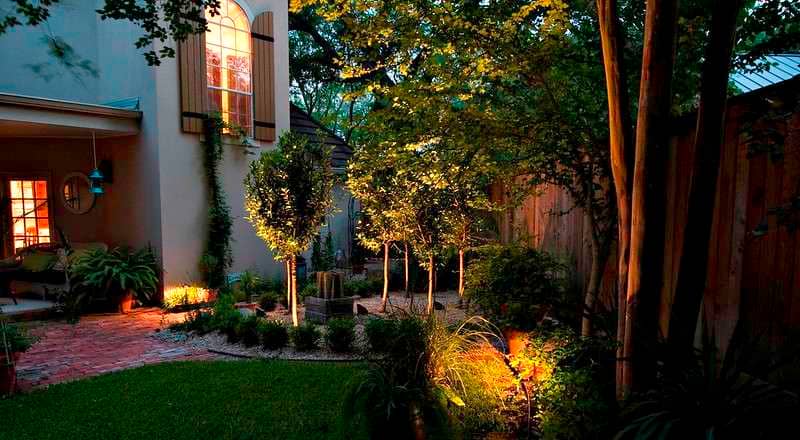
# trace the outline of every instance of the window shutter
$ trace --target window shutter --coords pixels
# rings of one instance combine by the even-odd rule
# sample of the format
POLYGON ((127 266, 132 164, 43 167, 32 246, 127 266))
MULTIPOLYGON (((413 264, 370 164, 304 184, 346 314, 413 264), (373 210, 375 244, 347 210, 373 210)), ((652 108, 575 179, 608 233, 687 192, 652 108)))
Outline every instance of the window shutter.
POLYGON ((181 109, 182 131, 192 133, 203 133, 203 120, 206 116, 208 111, 208 96, 206 70, 205 41, 205 33, 189 34, 185 41, 179 43, 179 60, 181 95, 181 109))
POLYGON ((253 110, 254 139, 266 141, 275 141, 275 135, 274 58, 273 12, 264 12, 256 17, 251 28, 253 55, 253 72, 252 83, 254 112, 253 110))

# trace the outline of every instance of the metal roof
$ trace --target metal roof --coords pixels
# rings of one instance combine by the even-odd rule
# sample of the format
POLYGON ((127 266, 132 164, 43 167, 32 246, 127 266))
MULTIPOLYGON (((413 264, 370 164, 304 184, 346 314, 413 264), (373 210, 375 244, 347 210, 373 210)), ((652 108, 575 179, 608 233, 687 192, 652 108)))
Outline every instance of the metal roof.
POLYGON ((800 53, 792 54, 786 54, 777 54, 765 56, 764 59, 768 64, 768 69, 758 72, 744 72, 740 71, 732 72, 730 79, 741 93, 746 93, 788 80, 796 76, 800 75, 800 53))

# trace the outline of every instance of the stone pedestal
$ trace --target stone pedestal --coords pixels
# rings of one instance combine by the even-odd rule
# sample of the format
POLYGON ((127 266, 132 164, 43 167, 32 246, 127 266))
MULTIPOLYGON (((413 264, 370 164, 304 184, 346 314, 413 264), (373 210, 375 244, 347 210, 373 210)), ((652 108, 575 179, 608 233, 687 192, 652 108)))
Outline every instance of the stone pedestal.
POLYGON ((359 297, 353 296, 351 297, 346 297, 329 299, 316 297, 306 297, 304 301, 305 311, 305 319, 309 321, 324 323, 330 319, 342 317, 349 318, 353 318, 353 309, 355 301, 359 297))

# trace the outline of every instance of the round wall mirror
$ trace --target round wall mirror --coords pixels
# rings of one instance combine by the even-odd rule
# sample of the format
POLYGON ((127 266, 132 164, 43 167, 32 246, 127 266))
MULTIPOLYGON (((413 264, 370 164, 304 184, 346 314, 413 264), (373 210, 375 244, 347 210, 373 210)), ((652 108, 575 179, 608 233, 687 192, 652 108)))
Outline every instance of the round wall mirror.
POLYGON ((91 183, 88 177, 84 173, 74 172, 66 175, 63 180, 61 188, 61 193, 64 206, 70 212, 74 214, 85 214, 93 207, 95 200, 95 195, 90 191, 91 187, 91 183))

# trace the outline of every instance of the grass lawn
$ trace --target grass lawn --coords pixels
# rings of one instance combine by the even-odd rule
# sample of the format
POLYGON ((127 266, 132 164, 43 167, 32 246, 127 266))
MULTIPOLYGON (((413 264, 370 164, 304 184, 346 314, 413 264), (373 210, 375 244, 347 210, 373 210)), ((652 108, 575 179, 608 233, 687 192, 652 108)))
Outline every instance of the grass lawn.
POLYGON ((364 370, 363 364, 308 363, 275 361, 217 361, 213 362, 182 362, 153 365, 59 385, 0 401, 0 439, 148 439, 301 439, 305 440, 344 438, 347 430, 341 416, 342 402, 347 385, 364 370))

